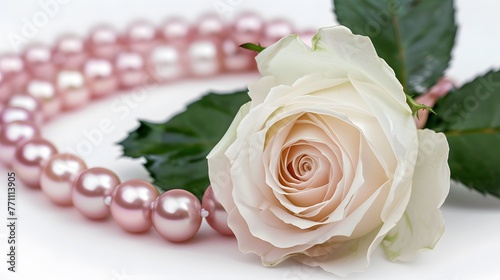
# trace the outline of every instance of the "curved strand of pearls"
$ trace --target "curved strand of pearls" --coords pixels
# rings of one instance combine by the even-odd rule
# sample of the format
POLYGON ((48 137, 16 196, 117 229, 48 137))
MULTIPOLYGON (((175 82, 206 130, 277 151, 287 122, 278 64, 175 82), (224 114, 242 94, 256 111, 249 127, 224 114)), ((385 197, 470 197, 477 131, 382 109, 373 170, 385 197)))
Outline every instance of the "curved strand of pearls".
POLYGON ((29 45, 21 56, 10 54, 0 55, 0 160, 6 167, 12 167, 24 184, 32 188, 40 188, 51 201, 62 206, 74 205, 77 210, 90 219, 104 219, 110 215, 121 228, 132 233, 146 232, 152 227, 163 237, 172 242, 182 242, 190 239, 197 233, 204 217, 213 229, 224 235, 233 235, 227 224, 227 214, 216 198, 210 186, 206 190, 201 203, 193 194, 181 189, 175 189, 159 194, 157 189, 147 181, 134 179, 122 182, 113 171, 100 167, 87 167, 84 161, 75 155, 59 152, 51 142, 41 137, 39 127, 42 122, 49 120, 63 110, 71 110, 83 105, 93 98, 99 98, 140 85, 147 79, 159 83, 163 83, 190 76, 197 77, 211 76, 225 72, 249 71, 255 69, 253 53, 238 47, 242 43, 251 42, 269 44, 294 31, 293 26, 286 20, 274 20, 266 23, 254 14, 244 13, 231 24, 226 24, 213 14, 200 17, 195 28, 180 18, 170 18, 157 27, 146 21, 134 22, 123 35, 108 25, 100 25, 93 29, 86 40, 70 33, 60 37, 53 48, 40 44, 29 45))

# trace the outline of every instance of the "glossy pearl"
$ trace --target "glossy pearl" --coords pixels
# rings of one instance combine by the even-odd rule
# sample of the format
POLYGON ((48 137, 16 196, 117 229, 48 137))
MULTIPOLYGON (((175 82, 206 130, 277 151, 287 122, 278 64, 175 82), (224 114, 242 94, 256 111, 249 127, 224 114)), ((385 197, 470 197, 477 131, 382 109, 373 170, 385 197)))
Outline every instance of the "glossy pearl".
POLYGON ((156 39, 156 30, 155 26, 150 23, 146 21, 137 21, 129 26, 125 34, 124 39, 127 45, 131 51, 136 52, 142 55, 147 55, 155 46, 157 42, 156 39))
POLYGON ((65 153, 61 154, 55 154, 46 163, 42 171, 40 182, 40 186, 43 192, 48 196, 50 200, 59 205, 64 206, 68 206, 72 204, 72 187, 79 174, 87 168, 83 160, 75 155, 65 153))
POLYGON ((208 38, 201 38, 191 42, 191 43, 188 49, 188 59, 191 73, 196 76, 211 76, 216 74, 220 72, 221 68, 220 46, 217 42, 217 40, 213 40, 208 38))
POLYGON ((113 27, 106 25, 102 25, 94 28, 90 33, 88 39, 88 48, 91 55, 98 58, 109 59, 114 59, 119 52, 122 48, 120 40, 119 34, 113 27))
POLYGON ((263 34, 264 23, 260 17, 253 13, 245 13, 238 16, 232 25, 231 35, 238 45, 245 43, 261 43, 261 41, 263 34))
POLYGON ((95 97, 100 97, 104 96, 109 95, 115 92, 118 87, 118 82, 117 78, 114 74, 113 64, 109 61, 104 59, 90 59, 85 63, 84 68, 84 75, 92 96, 95 97))
POLYGON ((224 69, 225 71, 234 72, 245 71, 254 68, 256 64, 254 59, 255 55, 250 51, 240 48, 238 43, 232 39, 225 39, 222 46, 224 69))
POLYGON ((262 45, 266 47, 273 44, 279 40, 286 36, 295 33, 294 28, 292 24, 288 21, 283 19, 277 19, 267 23, 264 28, 264 32, 263 36, 262 45))
POLYGON ((56 68, 52 61, 52 50, 47 46, 40 44, 35 44, 26 48, 24 52, 23 57, 26 67, 31 75, 32 77, 40 79, 51 79, 55 76, 56 72, 56 68))
POLYGON ((152 52, 148 64, 148 68, 154 71, 154 77, 161 82, 169 81, 173 80, 178 79, 185 75, 186 70, 185 69, 181 50, 177 47, 173 45, 166 45, 158 45, 152 52))
POLYGON ((182 242, 191 239, 198 231, 202 222, 202 218, 200 214, 201 208, 200 202, 194 195, 187 191, 179 189, 174 189, 163 193, 157 200, 153 209, 152 219, 155 230, 163 237, 169 241, 174 242, 182 242))
POLYGON ((6 54, 1 56, 0 57, 0 72, 3 73, 5 79, 9 81, 12 90, 16 91, 21 90, 26 84, 29 78, 29 74, 27 72, 25 68, 24 62, 22 58, 14 54, 6 54))
POLYGON ((131 179, 120 184, 113 190, 112 199, 110 206, 111 215, 120 227, 129 232, 138 233, 147 231, 151 226, 151 204, 159 195, 157 189, 151 184, 143 180, 135 179, 131 179))
POLYGON ((35 120, 34 116, 31 112, 24 108, 8 106, 5 106, 0 113, 0 125, 4 125, 11 122, 18 121, 29 121, 34 122, 35 120))
POLYGON ((15 153, 17 145, 23 141, 29 140, 36 137, 39 137, 40 133, 38 128, 33 122, 27 121, 13 121, 2 126, 0 133, 0 161, 7 166, 10 166, 13 160, 15 153))
POLYGON ((42 105, 42 111, 45 118, 48 119, 53 117, 61 111, 62 103, 56 90, 53 83, 47 80, 33 80, 28 83, 26 90, 27 94, 39 100, 42 105))
POLYGON ((47 140, 40 138, 35 138, 25 142, 16 149, 15 156, 12 165, 13 169, 22 182, 29 187, 34 188, 39 188, 42 169, 48 159, 57 153, 57 150, 53 144, 47 140))
POLYGON ((165 21, 160 25, 158 33, 159 38, 165 42, 176 45, 186 45, 186 39, 190 36, 191 30, 191 26, 185 20, 181 18, 176 17, 174 18, 170 18, 165 21))
POLYGON ((61 36, 56 43, 54 50, 54 60, 55 64, 64 69, 79 69, 84 63, 87 57, 85 49, 85 44, 84 40, 76 35, 69 34, 61 36))
POLYGON ((233 234, 232 230, 228 227, 227 220, 228 214, 216 198, 210 185, 205 191, 202 201, 202 208, 208 212, 208 216, 205 218, 209 225, 215 230, 223 235, 232 236, 233 234))
POLYGON ((11 84, 6 78, 6 75, 4 74, 0 71, 0 102, 2 102, 6 100, 10 97, 12 93, 11 84))
POLYGON ((199 37, 207 37, 222 38, 227 32, 227 28, 225 24, 218 15, 214 14, 208 14, 201 17, 198 21, 196 31, 196 35, 199 37))
POLYGON ((104 202, 105 197, 111 195, 113 190, 120 182, 118 176, 113 172, 104 168, 96 167, 94 168, 90 168, 82 172, 78 177, 74 184, 72 192, 72 200, 74 205, 82 214, 91 219, 102 219, 109 216, 109 207, 104 202))
POLYGON ((147 76, 145 69, 145 65, 143 57, 139 54, 134 52, 121 52, 117 57, 115 61, 115 67, 120 87, 124 89, 129 89, 141 85, 145 80, 147 76))
POLYGON ((5 104, 10 107, 22 108, 30 112, 34 119, 36 123, 41 123, 43 118, 42 109, 42 105, 40 101, 34 97, 30 95, 26 94, 16 94, 10 97, 5 104))
POLYGON ((66 109, 72 109, 83 105, 89 101, 90 97, 90 93, 87 87, 86 88, 86 83, 82 73, 78 71, 62 71, 58 73, 57 80, 56 84, 58 93, 61 99, 63 108, 66 109))

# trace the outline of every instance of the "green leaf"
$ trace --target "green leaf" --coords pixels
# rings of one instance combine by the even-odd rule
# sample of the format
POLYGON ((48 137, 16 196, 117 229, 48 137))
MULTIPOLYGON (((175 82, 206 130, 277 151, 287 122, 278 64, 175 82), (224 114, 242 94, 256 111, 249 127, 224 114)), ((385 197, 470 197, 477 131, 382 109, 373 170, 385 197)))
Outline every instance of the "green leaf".
POLYGON ((438 101, 434 109, 437 115, 431 115, 427 123, 427 127, 434 130, 444 132, 447 137, 450 147, 449 163, 452 178, 457 180, 483 193, 489 193, 500 198, 500 71, 491 71, 473 80, 462 87, 450 93, 444 98, 438 101))
POLYGON ((133 158, 145 157, 146 161, 145 166, 154 180, 154 184, 161 190, 167 190, 175 188, 181 188, 189 191, 201 198, 205 189, 209 185, 207 161, 206 157, 211 150, 223 136, 237 112, 239 107, 250 100, 246 90, 230 94, 220 94, 210 93, 189 105, 185 111, 173 117, 164 123, 155 123, 140 121, 140 126, 119 144, 123 147, 124 155, 133 158))
POLYGON ((245 49, 259 53, 265 49, 265 47, 262 47, 259 43, 258 45, 253 43, 245 43, 238 46, 240 47, 244 49, 245 49))
POLYGON ((441 78, 449 63, 456 33, 453 0, 333 0, 335 12, 339 23, 348 27, 355 33, 370 37, 378 53, 394 70, 406 93, 413 95, 418 95, 425 92, 441 78))

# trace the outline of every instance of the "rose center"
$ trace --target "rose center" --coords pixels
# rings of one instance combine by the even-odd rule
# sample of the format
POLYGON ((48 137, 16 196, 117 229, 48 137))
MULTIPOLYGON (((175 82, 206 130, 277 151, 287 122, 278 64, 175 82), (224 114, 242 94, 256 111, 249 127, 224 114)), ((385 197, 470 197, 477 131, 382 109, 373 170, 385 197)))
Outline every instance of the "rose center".
POLYGON ((313 157, 306 154, 301 154, 288 163, 287 168, 288 172, 293 178, 301 181, 308 180, 314 171, 317 166, 317 160, 313 157))

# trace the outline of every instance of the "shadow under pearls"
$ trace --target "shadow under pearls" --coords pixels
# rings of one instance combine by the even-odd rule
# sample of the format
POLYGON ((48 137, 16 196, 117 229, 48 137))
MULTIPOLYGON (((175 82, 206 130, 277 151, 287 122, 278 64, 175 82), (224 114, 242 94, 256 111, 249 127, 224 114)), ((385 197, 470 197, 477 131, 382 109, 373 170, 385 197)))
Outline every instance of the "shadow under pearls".
POLYGON ((482 210, 500 210, 500 199, 488 194, 482 194, 472 189, 467 187, 460 182, 452 181, 451 184, 450 192, 443 206, 443 207, 448 208, 473 209, 482 210))

